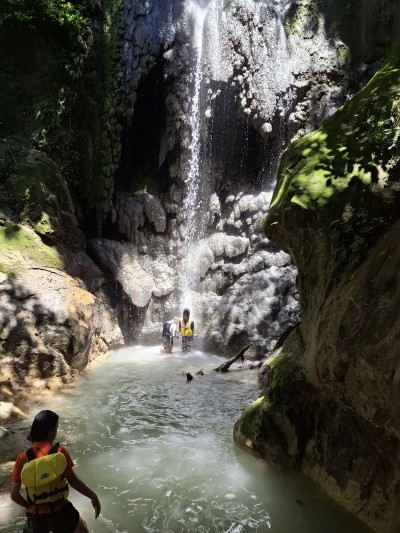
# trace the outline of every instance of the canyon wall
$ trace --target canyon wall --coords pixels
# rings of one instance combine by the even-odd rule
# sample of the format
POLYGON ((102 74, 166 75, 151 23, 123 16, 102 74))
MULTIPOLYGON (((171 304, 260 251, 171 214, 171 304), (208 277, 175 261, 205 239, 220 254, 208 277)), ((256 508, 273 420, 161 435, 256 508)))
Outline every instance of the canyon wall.
MULTIPOLYGON (((359 152, 348 161, 339 142, 331 144, 327 156, 323 129, 308 146, 313 131, 359 91, 382 65, 395 40, 400 11, 394 0, 354 1, 278 0, 272 3, 249 0, 82 3, 56 18, 47 1, 40 1, 19 11, 7 3, 0 11, 0 296, 1 418, 6 420, 19 415, 18 406, 27 392, 51 390, 72 378, 92 359, 114 347, 135 342, 159 343, 162 321, 180 314, 189 301, 199 337, 197 346, 229 356, 252 340, 251 358, 263 358, 295 327, 285 346, 293 372, 306 398, 325 381, 366 379, 372 372, 366 357, 349 366, 349 353, 334 343, 354 333, 349 323, 338 324, 345 308, 356 314, 360 329, 381 318, 388 333, 382 351, 396 338, 384 310, 392 308, 393 300, 379 301, 378 286, 393 287, 388 270, 381 280, 369 267, 353 280, 350 268, 362 268, 362 259, 376 241, 377 232, 391 232, 396 160, 364 171, 360 178, 360 159, 368 153, 365 134, 358 139, 359 152), (320 179, 308 180, 313 171, 295 166, 318 147, 325 156, 341 163, 336 174, 323 177, 338 185, 322 186, 320 179), (361 196, 356 205, 345 195, 334 218, 309 207, 309 199, 319 207, 343 185, 343 171, 354 173, 352 197, 361 196), (330 316, 325 303, 340 285, 349 299, 335 306, 336 337, 329 329, 330 316), (282 151, 294 140, 299 144, 305 152, 290 162, 286 154, 281 165, 279 185, 269 210, 282 151), (371 183, 382 190, 384 210, 368 215, 376 200, 368 201, 371 183), (294 178, 290 220, 283 199, 287 197, 286 169, 294 178), (363 279, 373 295, 366 308, 357 295, 363 279), (263 220, 268 213, 267 234, 263 234, 263 220), (375 304, 381 313, 368 315, 375 304)), ((372 474, 370 484, 353 476, 353 469, 339 482, 339 468, 327 469, 317 446, 307 439, 310 451, 302 467, 334 481, 331 485, 344 495, 346 479, 357 480, 368 502, 376 496, 371 483, 383 488, 382 510, 396 479, 382 481, 372 474)), ((394 114, 393 108, 368 123, 377 133, 378 155, 395 143, 386 133, 394 114)), ((299 432, 280 414, 274 415, 284 432, 305 443, 311 429, 327 424, 324 412, 299 432)), ((384 377, 375 393, 387 436, 391 430, 384 377)), ((303 449, 290 442, 290 454, 277 436, 276 459, 298 463, 303 449)), ((392 384, 397 383, 396 366, 385 365, 382 372, 392 384)), ((352 136, 351 122, 338 131, 352 136)), ((353 405, 347 390, 342 404, 353 405)), ((390 249, 375 248, 380 258, 390 249)), ((255 441, 266 442, 264 430, 255 441)), ((378 99, 378 89, 370 97, 378 99)))
POLYGON ((245 411, 235 427, 235 441, 243 448, 270 461, 297 466, 312 477, 334 498, 380 533, 395 531, 399 528, 400 419, 399 402, 399 252, 398 248, 400 203, 398 171, 399 161, 399 56, 397 52, 382 67, 365 88, 340 110, 321 124, 318 129, 290 146, 282 156, 277 186, 264 227, 267 234, 293 257, 298 269, 298 283, 303 321, 285 341, 280 355, 263 365, 260 375, 262 397, 245 411))

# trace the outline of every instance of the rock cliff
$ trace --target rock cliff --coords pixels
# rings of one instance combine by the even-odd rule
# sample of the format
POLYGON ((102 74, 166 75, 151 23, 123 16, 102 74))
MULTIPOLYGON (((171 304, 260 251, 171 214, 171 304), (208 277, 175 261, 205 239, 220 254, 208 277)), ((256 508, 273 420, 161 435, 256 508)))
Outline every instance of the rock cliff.
MULTIPOLYGON (((380 67, 396 35, 400 14, 396 0, 351 0, 203 1, 160 0, 68 3, 68 17, 60 4, 41 0, 23 3, 7 2, 0 6, 0 337, 2 419, 21 415, 14 403, 24 391, 52 389, 70 378, 94 357, 123 342, 159 342, 162 321, 181 312, 184 299, 189 297, 203 348, 230 355, 252 340, 252 357, 263 357, 300 318, 299 297, 305 314, 302 325, 290 337, 281 363, 310 402, 321 381, 366 379, 371 373, 368 356, 354 364, 338 338, 357 334, 355 327, 375 304, 377 313, 368 315, 377 325, 395 300, 390 300, 396 282, 373 276, 374 268, 360 272, 359 284, 368 275, 372 281, 362 302, 356 294, 361 289, 349 273, 361 267, 381 233, 393 231, 396 190, 397 109, 393 95, 385 91, 390 107, 380 97, 382 75, 397 87, 393 69, 383 70, 366 92, 373 108, 357 99, 315 133, 301 140, 354 95, 380 67), (349 287, 338 296, 335 336, 327 329, 332 321, 324 302, 348 280, 349 287), (269 217, 267 237, 261 231, 268 210, 282 150, 294 139, 301 139, 286 152, 269 217), (188 174, 196 137, 200 179, 195 184, 188 174), (204 8, 202 55, 197 59, 197 12, 204 8), (187 197, 195 190, 194 210, 187 212, 187 197), (321 368, 316 365, 314 355, 321 347, 321 368), (198 128, 193 136, 193 110, 197 113, 198 128), (376 132, 375 144, 369 144, 369 130, 376 132), (193 87, 199 82, 198 100, 194 102, 193 87), (387 299, 379 299, 380 286, 386 290, 387 299), (291 211, 280 205, 287 196, 291 211), (300 294, 295 288, 298 266, 300 294)), ((274 415, 283 432, 294 439, 285 453, 276 432, 275 458, 299 463, 304 443, 309 442, 308 470, 317 472, 325 445, 307 438, 315 416, 307 411, 305 429, 297 433, 282 414, 274 415)), ((389 477, 386 485, 371 474, 372 483, 353 477, 371 501, 375 485, 391 492, 389 477)), ((392 424, 387 416, 384 384, 379 381, 377 404, 390 434, 392 424)), ((390 351, 397 334, 385 317, 382 350, 390 351)), ((275 402, 290 399, 283 380, 266 371, 277 384, 275 402)), ((390 391, 398 381, 395 363, 388 371, 390 391)), ((343 405, 351 405, 349 391, 343 394, 343 405)), ((331 469, 339 480, 339 462, 331 469)), ((316 424, 327 424, 321 413, 316 424)), ((351 400, 361 406, 363 396, 351 400)), ((332 405, 341 414, 342 404, 332 405)))
POLYGON ((264 226, 266 234, 292 256, 298 269, 298 283, 303 320, 284 343, 282 353, 262 368, 260 376, 263 397, 247 410, 235 426, 235 439, 240 446, 271 461, 295 465, 311 476, 332 496, 380 533, 399 530, 400 427, 399 392, 400 381, 399 350, 399 233, 400 229, 399 154, 400 110, 399 106, 400 56, 395 54, 382 67, 365 88, 316 130, 290 146, 282 156, 277 185, 264 226))

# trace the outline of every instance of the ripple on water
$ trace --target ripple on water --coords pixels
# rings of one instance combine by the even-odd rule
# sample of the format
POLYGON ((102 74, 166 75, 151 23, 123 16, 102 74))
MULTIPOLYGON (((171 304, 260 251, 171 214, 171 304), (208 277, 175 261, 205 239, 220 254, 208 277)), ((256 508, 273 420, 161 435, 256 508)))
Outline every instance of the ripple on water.
MULTIPOLYGON (((173 357, 160 355, 158 348, 138 348, 119 350, 86 373, 66 393, 52 397, 51 406, 43 405, 60 413, 59 440, 67 446, 76 465, 77 474, 98 492, 102 505, 102 519, 95 521, 90 501, 72 490, 71 498, 81 512, 91 530, 96 532, 161 533, 233 533, 249 531, 283 533, 365 533, 365 529, 298 475, 273 468, 243 453, 234 446, 232 438, 233 425, 243 409, 258 397, 257 372, 233 372, 222 375, 212 371, 221 363, 221 358, 196 352, 184 357, 178 352, 173 357), (188 382, 182 374, 182 369, 194 372, 201 368, 207 373, 188 382), (304 505, 299 506, 295 500, 301 499, 304 505)), ((19 510, 8 501, 0 503, 0 532, 19 533, 24 520, 19 510)))

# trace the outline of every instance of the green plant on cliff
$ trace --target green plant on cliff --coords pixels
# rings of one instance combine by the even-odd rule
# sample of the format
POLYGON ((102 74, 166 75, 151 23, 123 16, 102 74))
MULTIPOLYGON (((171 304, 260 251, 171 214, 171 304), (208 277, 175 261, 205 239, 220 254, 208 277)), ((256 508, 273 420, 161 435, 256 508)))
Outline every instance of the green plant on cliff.
POLYGON ((124 29, 121 17, 121 1, 115 0, 105 16, 103 43, 103 67, 102 76, 104 88, 101 125, 100 148, 100 158, 98 168, 94 175, 89 202, 89 206, 97 211, 98 227, 99 232, 103 219, 109 211, 114 190, 114 175, 118 167, 122 150, 121 135, 122 129, 121 124, 127 113, 126 109, 128 104, 125 93, 124 80, 124 59, 120 52, 122 44, 118 36, 124 29))
MULTIPOLYGON (((399 125, 400 53, 393 53, 367 85, 355 97, 332 116, 324 121, 317 130, 289 146, 282 157, 278 174, 278 182, 264 226, 266 233, 279 244, 282 227, 288 219, 286 215, 289 205, 292 212, 298 205, 300 217, 313 216, 314 222, 318 221, 326 243, 328 235, 336 257, 334 265, 338 274, 345 264, 357 264, 380 233, 393 222, 400 207, 400 200, 398 192, 399 160, 399 125)), ((288 237, 291 241, 290 248, 295 260, 301 262, 301 244, 288 237)))
POLYGON ((91 32, 89 24, 89 17, 91 10, 91 2, 83 1, 77 4, 64 0, 38 0, 34 2, 27 0, 5 0, 0 10, 0 24, 5 28, 23 29, 34 32, 45 32, 49 40, 57 47, 60 59, 64 63, 64 67, 74 79, 79 77, 87 50, 91 43, 91 32))
POLYGON ((0 135, 7 138, 15 136, 25 139, 35 148, 43 151, 57 163, 75 197, 103 213, 108 212, 113 186, 113 176, 121 153, 120 128, 120 118, 124 111, 123 90, 123 66, 120 60, 120 43, 116 27, 121 15, 121 0, 106 0, 100 3, 94 0, 82 0, 78 2, 62 0, 39 0, 35 2, 28 0, 5 0, 0 7, 0 84, 3 88, 0 104, 0 135), (102 133, 108 138, 104 143, 102 133))
POLYGON ((400 98, 395 98, 392 102, 380 107, 379 96, 374 94, 372 98, 376 106, 376 111, 371 113, 367 118, 367 122, 371 128, 375 128, 375 136, 378 144, 381 150, 382 156, 387 153, 387 160, 386 169, 394 168, 400 160, 400 98))
POLYGON ((284 24, 285 31, 288 35, 298 31, 300 37, 302 33, 299 27, 302 25, 310 23, 317 17, 321 7, 321 0, 301 0, 293 5, 292 8, 288 10, 284 24))

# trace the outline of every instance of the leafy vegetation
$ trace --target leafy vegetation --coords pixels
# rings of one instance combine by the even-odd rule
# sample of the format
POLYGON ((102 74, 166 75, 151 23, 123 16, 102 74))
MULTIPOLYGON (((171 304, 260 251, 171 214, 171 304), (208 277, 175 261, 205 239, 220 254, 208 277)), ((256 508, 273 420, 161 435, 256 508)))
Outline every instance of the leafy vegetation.
MULTIPOLYGON (((324 121, 317 130, 289 146, 282 156, 277 185, 264 228, 267 233, 278 241, 282 222, 283 206, 296 205, 301 208, 302 216, 313 213, 314 225, 316 221, 324 230, 324 240, 329 234, 338 269, 347 263, 357 264, 380 233, 392 223, 400 207, 399 188, 400 163, 399 158, 399 127, 400 53, 394 53, 386 62, 363 90, 331 117, 324 121)), ((300 261, 301 243, 291 242, 296 261, 300 261)), ((297 237, 292 233, 292 241, 297 237)))
POLYGON ((108 211, 113 190, 113 176, 120 159, 122 120, 126 110, 124 87, 124 68, 121 64, 119 51, 121 46, 117 30, 121 14, 121 0, 107 0, 100 2, 93 0, 68 1, 64 0, 5 0, 0 6, 0 84, 3 88, 0 103, 0 135, 4 138, 19 137, 26 140, 27 144, 44 152, 55 161, 68 183, 73 195, 98 213, 101 220, 108 211))

